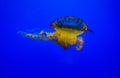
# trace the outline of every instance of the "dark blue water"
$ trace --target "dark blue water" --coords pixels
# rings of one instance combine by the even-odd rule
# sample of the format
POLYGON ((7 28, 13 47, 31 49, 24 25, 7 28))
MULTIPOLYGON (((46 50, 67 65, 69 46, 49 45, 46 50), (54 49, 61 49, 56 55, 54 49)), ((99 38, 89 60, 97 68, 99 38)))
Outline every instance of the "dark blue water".
POLYGON ((120 16, 119 7, 119 1, 117 0, 1 0, 0 3, 1 10, 0 13, 0 19, 1 35, 0 39, 1 43, 0 42, 1 47, 0 52, 0 78, 71 78, 69 77, 76 78, 120 78, 120 59, 119 55, 120 50, 119 46, 120 42, 119 43, 120 37, 120 27, 119 20, 120 16), (79 52, 76 51, 74 45, 71 49, 67 50, 64 50, 63 48, 51 41, 44 41, 34 40, 27 38, 22 37, 22 36, 16 33, 19 31, 30 31, 36 29, 39 33, 38 29, 41 30, 50 31, 54 31, 49 25, 51 22, 57 18, 64 16, 70 16, 68 15, 76 16, 80 18, 86 22, 91 30, 94 31, 94 34, 90 33, 84 33, 82 36, 84 40, 84 48, 79 52))

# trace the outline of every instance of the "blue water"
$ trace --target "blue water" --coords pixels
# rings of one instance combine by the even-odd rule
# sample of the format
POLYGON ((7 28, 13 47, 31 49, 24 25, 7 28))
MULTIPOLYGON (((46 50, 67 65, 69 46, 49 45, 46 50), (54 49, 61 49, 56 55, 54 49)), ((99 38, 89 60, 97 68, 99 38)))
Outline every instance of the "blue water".
POLYGON ((1 10, 0 12, 1 18, 0 16, 1 35, 0 42, 1 40, 0 55, 0 78, 120 78, 120 59, 119 55, 120 50, 119 46, 120 42, 119 43, 120 37, 120 27, 119 20, 120 22, 119 1, 117 0, 1 0, 0 3, 1 10), (61 47, 55 43, 51 41, 44 41, 34 40, 27 38, 22 37, 22 36, 16 33, 19 31, 28 31, 32 32, 40 30, 51 31, 55 31, 50 27, 50 23, 57 18, 64 16, 70 16, 68 15, 76 16, 80 18, 86 22, 88 26, 94 33, 84 33, 82 36, 84 40, 84 47, 81 51, 77 52, 75 49, 75 46, 71 47, 69 50, 65 50, 61 47))

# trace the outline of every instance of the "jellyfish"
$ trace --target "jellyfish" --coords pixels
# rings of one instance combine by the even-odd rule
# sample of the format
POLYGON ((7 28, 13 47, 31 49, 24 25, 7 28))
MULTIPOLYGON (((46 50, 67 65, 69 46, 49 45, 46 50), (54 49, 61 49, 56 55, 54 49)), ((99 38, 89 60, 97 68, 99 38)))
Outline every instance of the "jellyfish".
POLYGON ((84 41, 82 37, 81 38, 81 34, 83 34, 85 32, 89 32, 89 31, 91 32, 90 28, 89 30, 87 24, 82 20, 79 18, 72 16, 64 16, 66 17, 62 17, 57 19, 50 24, 50 26, 56 31, 54 32, 46 32, 43 30, 42 30, 37 34, 22 32, 20 32, 18 33, 26 37, 34 39, 45 40, 50 40, 58 44, 63 47, 63 48, 67 50, 68 49, 69 49, 71 45, 76 45, 76 50, 78 50, 78 51, 82 49, 83 47, 84 41))

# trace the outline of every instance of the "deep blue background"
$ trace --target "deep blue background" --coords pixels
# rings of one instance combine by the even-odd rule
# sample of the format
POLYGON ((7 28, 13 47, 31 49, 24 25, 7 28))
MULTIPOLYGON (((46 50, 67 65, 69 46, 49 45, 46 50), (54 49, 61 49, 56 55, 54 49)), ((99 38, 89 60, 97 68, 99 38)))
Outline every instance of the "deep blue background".
POLYGON ((120 78, 120 56, 119 58, 120 47, 119 49, 120 44, 119 40, 120 40, 120 27, 119 21, 120 23, 119 8, 119 1, 115 0, 1 0, 0 3, 0 31, 1 29, 0 44, 0 78, 42 78, 46 77, 47 78, 65 78, 63 77, 70 78, 70 77, 77 78, 120 78), (59 17, 66 16, 70 16, 68 15, 76 16, 84 20, 88 25, 90 29, 94 31, 94 34, 90 33, 86 33, 82 35, 83 36, 85 42, 84 47, 80 52, 75 51, 75 46, 68 50, 63 50, 63 48, 51 41, 42 41, 25 38, 16 33, 19 31, 29 31, 33 29, 39 28, 39 30, 54 31, 49 25, 52 21, 59 17))

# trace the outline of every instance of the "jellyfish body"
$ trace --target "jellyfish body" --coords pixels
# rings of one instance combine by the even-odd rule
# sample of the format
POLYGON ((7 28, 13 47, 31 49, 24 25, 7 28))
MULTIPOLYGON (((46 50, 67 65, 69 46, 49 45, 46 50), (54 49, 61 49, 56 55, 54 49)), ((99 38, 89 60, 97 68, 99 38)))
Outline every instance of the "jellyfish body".
POLYGON ((83 42, 84 42, 81 36, 79 39, 78 36, 87 31, 89 31, 88 28, 88 27, 85 22, 84 22, 80 19, 76 17, 70 16, 65 17, 59 18, 51 23, 51 27, 55 29, 55 32, 49 33, 51 32, 47 32, 41 31, 39 34, 39 35, 28 33, 20 33, 27 37, 38 39, 45 40, 51 40, 57 43, 63 47, 64 49, 68 49, 70 45, 72 45, 76 44, 76 50, 81 50, 83 46, 83 42))
POLYGON ((53 34, 58 37, 58 43, 64 47, 65 49, 70 47, 68 46, 71 45, 76 44, 76 46, 77 44, 76 49, 79 50, 82 48, 83 44, 83 39, 81 38, 76 37, 79 35, 80 35, 85 32, 88 31, 88 28, 85 22, 84 22, 80 19, 76 17, 71 16, 67 16, 67 17, 58 18, 58 19, 51 23, 51 26, 57 31, 53 34))

